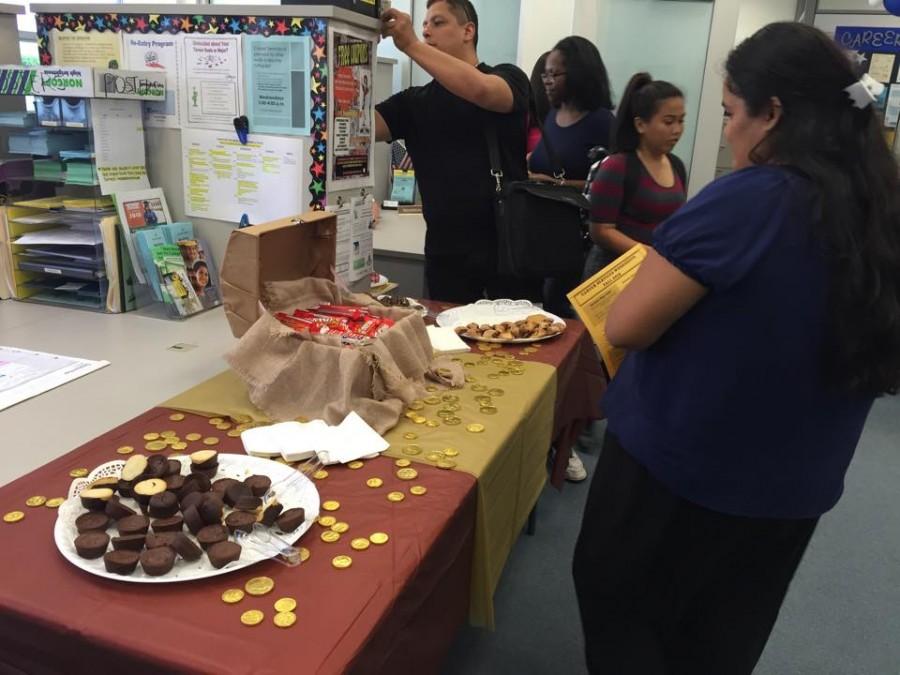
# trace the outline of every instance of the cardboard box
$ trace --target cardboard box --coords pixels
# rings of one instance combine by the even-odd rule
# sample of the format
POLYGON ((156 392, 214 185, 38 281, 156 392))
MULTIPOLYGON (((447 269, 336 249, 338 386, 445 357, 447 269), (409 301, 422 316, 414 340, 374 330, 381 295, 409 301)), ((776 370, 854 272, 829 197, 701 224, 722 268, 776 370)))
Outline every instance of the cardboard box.
POLYGON ((234 336, 242 337, 261 315, 260 301, 266 282, 298 280, 309 276, 334 281, 337 219, 334 213, 323 211, 313 211, 263 224, 235 230, 230 234, 220 275, 223 301, 227 318, 234 336))

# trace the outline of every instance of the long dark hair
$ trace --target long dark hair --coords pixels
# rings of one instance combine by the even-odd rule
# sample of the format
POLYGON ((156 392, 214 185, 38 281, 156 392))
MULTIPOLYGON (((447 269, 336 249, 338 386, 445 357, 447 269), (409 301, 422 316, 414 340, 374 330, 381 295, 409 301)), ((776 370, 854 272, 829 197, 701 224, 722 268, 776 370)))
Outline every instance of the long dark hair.
POLYGON ((549 52, 545 52, 537 60, 533 68, 530 79, 530 87, 531 91, 529 101, 529 126, 541 129, 548 114, 550 109, 550 104, 543 85, 542 76, 546 66, 546 62, 549 52))
POLYGON ((844 89, 857 81, 859 74, 847 54, 821 31, 800 23, 774 23, 763 28, 734 49, 726 62, 727 88, 744 101, 749 115, 762 116, 776 96, 781 102, 782 114, 778 123, 750 154, 751 162, 790 166, 808 176, 814 186, 814 236, 821 242, 829 268, 829 332, 825 358, 830 381, 849 391, 868 395, 895 394, 900 386, 900 180, 897 163, 886 144, 881 118, 873 104, 861 109, 854 106, 844 89))
POLYGON ((663 101, 672 98, 684 98, 683 92, 676 86, 666 81, 654 80, 649 73, 641 72, 632 76, 621 99, 616 117, 613 145, 615 152, 635 152, 640 144, 640 136, 633 121, 637 118, 647 121, 653 118, 663 101))
POLYGON ((564 56, 566 72, 566 100, 582 111, 592 111, 600 108, 611 110, 613 106, 607 70, 597 47, 587 39, 579 36, 571 36, 560 40, 553 48, 564 56))

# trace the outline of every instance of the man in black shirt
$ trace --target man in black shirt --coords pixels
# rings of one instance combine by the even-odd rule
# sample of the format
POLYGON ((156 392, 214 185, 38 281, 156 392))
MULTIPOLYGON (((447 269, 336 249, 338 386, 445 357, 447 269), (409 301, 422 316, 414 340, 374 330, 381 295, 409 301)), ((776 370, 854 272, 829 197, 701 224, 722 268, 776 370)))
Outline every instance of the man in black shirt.
POLYGON ((432 299, 461 303, 473 302, 484 297, 501 298, 520 298, 529 290, 522 281, 499 278, 497 272, 496 235, 493 211, 493 197, 496 184, 491 172, 484 128, 492 123, 498 136, 505 182, 526 179, 526 121, 530 82, 521 70, 510 63, 493 67, 480 63, 476 53, 478 25, 476 11, 469 0, 428 0, 422 42, 416 36, 409 16, 393 8, 382 13, 382 36, 393 38, 395 45, 434 78, 429 84, 402 91, 376 106, 376 139, 383 142, 403 138, 413 163, 423 202, 423 211, 427 226, 425 250, 427 291, 432 299))

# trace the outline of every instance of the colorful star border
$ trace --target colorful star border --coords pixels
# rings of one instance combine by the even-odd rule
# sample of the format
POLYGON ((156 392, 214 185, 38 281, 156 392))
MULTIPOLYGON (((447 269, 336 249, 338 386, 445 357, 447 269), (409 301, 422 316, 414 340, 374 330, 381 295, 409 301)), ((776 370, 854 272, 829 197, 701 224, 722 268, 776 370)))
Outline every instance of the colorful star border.
POLYGON ((327 118, 326 112, 328 72, 326 50, 326 22, 316 18, 169 14, 67 14, 40 14, 36 15, 38 48, 41 65, 52 65, 52 56, 49 50, 49 31, 54 28, 63 31, 105 31, 148 34, 183 33, 214 34, 242 34, 270 36, 309 36, 312 41, 310 88, 311 100, 312 143, 309 150, 311 157, 309 192, 311 196, 309 206, 315 210, 324 209, 325 201, 327 118))

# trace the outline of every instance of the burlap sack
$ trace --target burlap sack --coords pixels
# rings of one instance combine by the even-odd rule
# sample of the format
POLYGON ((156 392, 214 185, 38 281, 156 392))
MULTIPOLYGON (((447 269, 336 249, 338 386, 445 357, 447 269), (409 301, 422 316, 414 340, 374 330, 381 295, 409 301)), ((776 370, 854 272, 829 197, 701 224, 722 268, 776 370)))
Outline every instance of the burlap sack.
POLYGON ((250 401, 274 420, 283 421, 299 418, 322 419, 331 424, 339 424, 349 412, 355 411, 380 434, 396 425, 405 405, 425 394, 425 377, 441 371, 444 383, 461 387, 464 379, 460 365, 445 359, 435 360, 423 319, 416 311, 383 306, 369 296, 349 293, 325 279, 305 278, 293 281, 265 283, 262 301, 265 311, 224 358, 247 384, 250 401), (298 308, 309 308, 323 303, 366 306, 372 313, 395 320, 395 325, 371 344, 363 347, 342 347, 339 337, 298 333, 279 322, 273 315, 279 311, 290 312, 298 308))

